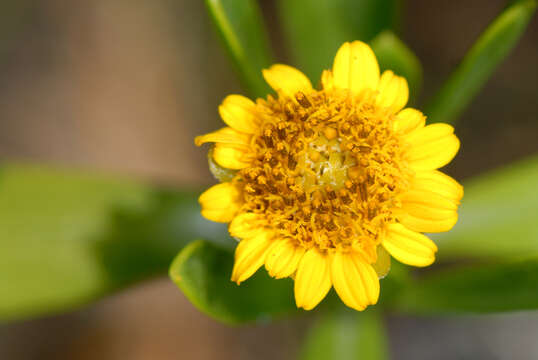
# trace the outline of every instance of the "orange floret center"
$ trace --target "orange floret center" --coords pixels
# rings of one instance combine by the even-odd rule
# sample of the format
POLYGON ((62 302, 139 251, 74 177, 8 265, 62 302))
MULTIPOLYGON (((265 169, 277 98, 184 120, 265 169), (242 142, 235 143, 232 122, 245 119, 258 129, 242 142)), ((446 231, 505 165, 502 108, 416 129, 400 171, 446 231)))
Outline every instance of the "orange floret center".
POLYGON ((292 98, 282 96, 277 99, 270 96, 266 100, 258 99, 257 108, 263 119, 259 133, 253 136, 254 160, 249 167, 238 172, 233 180, 243 187, 244 199, 243 212, 261 213, 266 221, 265 226, 273 230, 278 237, 290 238, 306 249, 315 247, 322 251, 348 251, 352 249, 363 253, 368 262, 374 262, 385 224, 394 221, 393 209, 399 206, 397 196, 409 187, 410 170, 402 159, 402 143, 393 130, 394 115, 375 106, 375 92, 366 93, 359 97, 352 96, 346 91, 339 92, 322 90, 306 94, 299 92, 292 98))

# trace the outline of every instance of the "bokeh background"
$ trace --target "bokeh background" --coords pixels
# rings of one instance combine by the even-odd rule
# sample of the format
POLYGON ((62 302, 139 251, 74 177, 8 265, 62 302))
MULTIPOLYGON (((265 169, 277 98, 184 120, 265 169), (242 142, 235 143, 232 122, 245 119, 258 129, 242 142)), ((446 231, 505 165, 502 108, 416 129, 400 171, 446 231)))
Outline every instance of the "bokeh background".
MULTIPOLYGON (((212 183, 212 178, 207 170, 205 150, 194 148, 193 136, 219 127, 217 105, 227 94, 241 92, 238 81, 214 33, 202 1, 182 0, 107 0, 73 1, 3 0, 0 4, 0 156, 2 160, 37 162, 131 176, 142 180, 170 185, 212 183)), ((0 359, 291 359, 295 358, 312 316, 266 325, 232 328, 221 325, 199 313, 166 277, 133 287, 79 311, 47 318, 0 326, 0 359)), ((457 131, 463 143, 462 150, 447 172, 460 180, 520 158, 538 152, 537 90, 538 70, 538 22, 534 18, 521 41, 460 119, 457 131)), ((538 313, 515 313, 489 316, 438 318, 415 318, 390 315, 387 319, 392 359, 538 359, 538 313)), ((505 0, 443 1, 412 0, 405 4, 399 26, 399 35, 417 55, 424 67, 423 99, 435 91, 485 27, 507 5, 505 0)), ((273 0, 260 1, 278 62, 291 61, 278 27, 279 21, 273 0)))

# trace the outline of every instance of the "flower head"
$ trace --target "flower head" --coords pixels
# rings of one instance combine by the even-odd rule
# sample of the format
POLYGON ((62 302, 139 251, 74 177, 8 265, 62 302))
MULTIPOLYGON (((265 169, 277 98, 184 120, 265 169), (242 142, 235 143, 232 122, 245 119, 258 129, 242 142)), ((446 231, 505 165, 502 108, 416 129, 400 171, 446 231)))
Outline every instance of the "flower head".
POLYGON ((451 161, 459 149, 459 142, 450 124, 425 125, 425 117, 419 110, 404 108, 408 99, 407 81, 388 70, 381 74, 374 54, 368 45, 357 41, 343 44, 336 54, 332 70, 323 71, 320 90, 314 89, 307 77, 293 67, 277 64, 263 71, 264 78, 277 94, 254 102, 240 95, 229 95, 218 109, 227 127, 196 138, 196 144, 215 143, 210 154, 213 171, 225 181, 212 187, 201 195, 202 215, 213 221, 228 222, 230 234, 239 240, 231 279, 239 284, 247 279, 263 265, 274 278, 294 277, 294 291, 297 306, 308 310, 314 308, 333 286, 346 306, 361 310, 378 301, 380 279, 388 270, 387 252, 402 263, 417 266, 429 266, 434 260, 437 246, 421 232, 447 232, 457 222, 457 209, 464 190, 455 180, 436 170, 451 161))

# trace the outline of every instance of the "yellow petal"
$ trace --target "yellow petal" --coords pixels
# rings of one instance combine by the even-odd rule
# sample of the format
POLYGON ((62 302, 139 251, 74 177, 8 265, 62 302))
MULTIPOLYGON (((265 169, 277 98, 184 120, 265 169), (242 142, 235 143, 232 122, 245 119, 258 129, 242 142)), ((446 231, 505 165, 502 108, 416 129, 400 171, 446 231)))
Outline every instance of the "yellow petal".
POLYGON ((411 146, 406 153, 406 157, 412 169, 416 171, 430 170, 434 170, 445 165, 451 161, 459 150, 460 143, 458 138, 453 133, 453 127, 448 124, 438 123, 424 127, 413 132, 404 138, 411 146))
POLYGON ((260 120, 257 118, 256 105, 252 100, 240 95, 228 95, 219 107, 219 113, 222 119, 227 125, 240 132, 251 134, 255 133, 259 129, 260 120))
POLYGON ((378 91, 379 93, 376 99, 376 105, 383 108, 388 108, 390 113, 395 113, 401 110, 407 103, 409 96, 409 90, 407 82, 405 78, 395 75, 392 71, 388 70, 381 75, 378 87, 378 91))
POLYGON ((324 70, 322 73, 321 80, 322 88, 325 90, 332 90, 334 86, 333 81, 333 76, 331 71, 329 70, 324 70))
POLYGON ((357 94, 366 89, 376 90, 379 80, 379 68, 376 57, 370 47, 365 43, 358 41, 351 42, 353 43, 346 42, 338 50, 334 60, 333 69, 333 83, 336 88, 345 89, 349 89, 353 94, 357 94))
POLYGON ((401 223, 412 230, 422 232, 435 232, 448 231, 454 226, 457 221, 457 204, 453 201, 429 191, 412 190, 405 193, 400 197, 402 204, 401 208, 395 214, 401 223))
POLYGON ((243 212, 234 217, 229 226, 229 232, 231 236, 237 238, 241 239, 254 237, 258 233, 263 230, 262 222, 264 218, 259 214, 251 213, 247 212, 243 212))
POLYGON ((400 197, 402 203, 401 208, 394 210, 394 214, 402 224, 412 230, 420 232, 441 232, 450 230, 456 223, 458 218, 457 211, 457 203, 440 195, 429 191, 411 190, 400 197))
POLYGON ((425 171, 416 173, 411 185, 412 189, 424 191, 430 191, 443 197, 453 201, 458 205, 463 195, 463 186, 461 185, 455 180, 449 176, 437 170, 425 171))
POLYGON ((410 143, 414 146, 418 146, 431 143, 437 140, 442 139, 454 133, 454 129, 451 125, 444 123, 435 123, 424 127, 406 136, 405 135, 405 140, 410 143))
MULTIPOLYGON (((421 204, 412 203, 408 203, 401 207, 404 212, 413 217, 425 220, 434 221, 442 221, 448 219, 452 219, 457 216, 456 210, 450 210, 438 208, 434 208, 427 205, 421 204)), ((429 232, 424 230, 423 232, 429 232)))
POLYGON ((296 304, 298 308, 303 308, 306 310, 312 310, 326 295, 331 287, 329 260, 327 256, 319 252, 315 249, 309 249, 304 255, 299 263, 295 279, 294 290, 296 304))
POLYGON ((413 148, 413 157, 408 160, 411 168, 417 171, 438 169, 449 163, 454 158, 458 151, 460 146, 460 141, 453 133, 452 135, 443 139, 427 145, 413 148))
POLYGON ((421 205, 428 209, 425 211, 433 216, 435 211, 439 210, 456 211, 457 209, 457 204, 450 200, 442 196, 431 191, 427 190, 412 189, 400 195, 400 199, 402 203, 402 209, 405 210, 408 205, 421 205))
POLYGON ((265 260, 265 266, 268 271, 269 275, 278 279, 288 277, 296 271, 298 265, 304 254, 305 250, 303 247, 298 247, 289 239, 279 239, 272 244, 268 250, 265 260))
MULTIPOLYGON (((419 232, 435 233, 436 232, 443 232, 451 230, 457 222, 458 218, 458 214, 454 211, 449 217, 445 217, 437 219, 434 218, 417 216, 414 210, 409 208, 406 210, 412 212, 399 212, 395 214, 399 222, 411 230, 419 232)), ((417 211, 424 213, 428 209, 422 208, 417 211)), ((447 216, 446 212, 442 215, 447 216)))
POLYGON ((376 272, 379 278, 380 279, 384 278, 390 270, 391 264, 391 259, 390 255, 383 246, 379 245, 376 247, 377 258, 376 262, 372 264, 372 266, 376 272))
POLYGON ((290 66, 281 64, 276 64, 267 69, 262 70, 263 76, 266 81, 277 93, 281 93, 292 98, 298 91, 307 92, 311 92, 313 89, 310 80, 300 71, 290 66))
POLYGON ((249 166, 252 160, 252 154, 249 147, 234 144, 216 143, 213 150, 213 158, 217 164, 225 168, 230 169, 237 170, 245 168, 249 166))
POLYGON ((233 268, 231 280, 239 284, 250 277, 264 264, 266 251, 271 243, 271 233, 264 231, 249 239, 245 239, 240 241, 235 251, 234 267, 233 268))
POLYGON ((235 184, 230 182, 226 182, 213 186, 200 195, 199 202, 202 208, 201 215, 208 219, 217 222, 228 222, 232 220, 242 204, 242 194, 235 184))
POLYGON ((422 232, 437 232, 448 231, 455 225, 458 220, 457 205, 454 201, 429 191, 411 190, 400 197, 402 204, 401 208, 394 211, 394 213, 400 222, 411 230, 422 232))
POLYGON ((370 304, 375 304, 379 296, 379 280, 377 274, 370 264, 365 263, 360 256, 351 252, 345 254, 337 251, 332 257, 331 266, 331 280, 336 292, 344 303, 348 306, 359 311, 363 310, 370 304))
POLYGON ((199 136, 195 137, 195 144, 200 147, 202 144, 210 142, 219 143, 234 144, 238 145, 249 146, 250 142, 251 136, 247 134, 239 132, 229 127, 224 127, 214 132, 199 136))
POLYGON ((394 130, 403 134, 409 134, 415 130, 423 128, 425 124, 426 118, 423 113, 415 109, 411 108, 406 108, 401 111, 397 114, 396 119, 394 123, 394 130))
POLYGON ((382 243, 386 250, 395 258, 399 261, 405 264, 420 267, 427 266, 434 262, 435 258, 435 254, 437 250, 437 246, 429 238, 422 234, 409 230, 401 224, 395 223, 387 226, 387 233, 382 243))

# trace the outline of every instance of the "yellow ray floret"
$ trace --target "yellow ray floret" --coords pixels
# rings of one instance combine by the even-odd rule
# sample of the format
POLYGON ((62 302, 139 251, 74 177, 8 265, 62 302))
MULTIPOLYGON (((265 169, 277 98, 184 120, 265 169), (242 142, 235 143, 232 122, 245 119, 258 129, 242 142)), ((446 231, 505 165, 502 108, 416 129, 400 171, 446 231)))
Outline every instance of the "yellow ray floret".
POLYGON ((231 279, 239 284, 254 274, 264 263, 265 255, 267 250, 271 243, 270 233, 266 231, 261 231, 252 238, 244 239, 238 244, 235 254, 235 261, 231 279))
POLYGON ((358 254, 337 252, 332 256, 331 267, 331 277, 333 285, 337 293, 346 305, 359 311, 365 309, 368 305, 377 303, 380 289, 378 275, 370 264, 366 263, 358 254))
POLYGON ((384 248, 395 258, 399 261, 406 264, 420 267, 429 265, 434 262, 437 249, 436 245, 427 237, 424 235, 410 230, 401 224, 395 223, 387 226, 387 234, 383 241, 384 248))
POLYGON ((211 133, 196 137, 195 140, 195 145, 199 146, 205 143, 212 142, 222 144, 232 144, 240 146, 248 147, 250 144, 250 140, 251 136, 247 134, 240 132, 228 127, 226 127, 211 133))
POLYGON ((379 94, 376 98, 376 106, 387 109, 391 113, 395 113, 402 109, 408 101, 409 95, 408 85, 406 79, 396 75, 392 71, 388 70, 382 74, 379 82, 378 89, 379 94))
POLYGON ((417 171, 426 170, 435 170, 449 163, 459 150, 460 143, 458 139, 453 133, 453 127, 447 124, 439 123, 426 126, 413 132, 403 139, 412 145, 406 155, 408 161, 413 169, 417 171))
POLYGON ((210 220, 218 222, 228 222, 232 220, 241 206, 242 200, 242 192, 234 183, 226 182, 216 185, 215 185, 206 191, 200 196, 199 201, 202 207, 202 215, 210 220))
POLYGON ((411 133, 424 127, 426 120, 425 116, 419 111, 415 109, 411 108, 406 108, 399 112, 394 122, 394 131, 402 135, 406 135, 411 133))
POLYGON ((372 90, 376 90, 379 80, 379 66, 375 56, 371 48, 366 44, 360 41, 356 41, 351 43, 344 43, 337 52, 333 66, 333 83, 336 88, 344 89, 348 89, 354 94, 358 94, 367 89, 372 90))
POLYGON ((267 69, 262 71, 265 81, 278 93, 292 97, 299 91, 309 93, 312 89, 311 81, 302 73, 298 70, 290 66, 280 64, 276 64, 267 69))
POLYGON ((243 96, 237 95, 230 95, 225 98, 223 102, 219 107, 219 113, 223 121, 230 127, 240 132, 251 134, 255 133, 258 129, 261 122, 257 113, 255 103, 243 96))
POLYGON ((378 302, 381 280, 389 271, 391 257, 405 264, 421 267, 434 263, 437 246, 423 233, 449 231, 458 220, 457 210, 463 195, 463 188, 457 181, 437 170, 453 159, 461 146, 452 126, 445 124, 426 125, 426 117, 418 110, 405 107, 409 97, 408 81, 389 70, 380 75, 379 66, 371 48, 363 42, 344 43, 336 54, 332 69, 321 72, 321 89, 314 89, 309 79, 297 69, 278 63, 263 71, 264 78, 276 93, 255 101, 236 95, 227 96, 218 110, 227 127, 196 138, 195 144, 214 143, 211 154, 220 174, 225 173, 230 181, 213 186, 199 197, 203 216, 214 221, 229 222, 229 233, 238 240, 231 279, 239 284, 249 278, 263 265, 273 278, 293 277, 296 306, 308 310, 314 308, 333 287, 344 304, 359 311, 378 302))
POLYGON ((330 267, 328 255, 323 253, 316 249, 310 249, 305 253, 298 266, 294 284, 295 298, 297 307, 307 310, 313 309, 326 295, 331 288, 330 267))
POLYGON ((426 191, 430 191, 452 201, 458 206, 464 194, 463 187, 458 182, 449 176, 437 170, 425 171, 417 172, 412 181, 412 188, 417 190, 426 191))
POLYGON ((305 252, 304 248, 296 245, 292 239, 283 238, 283 239, 274 240, 267 252, 265 260, 265 266, 270 276, 277 278, 285 278, 294 274, 297 269, 299 262, 302 258, 305 252))

